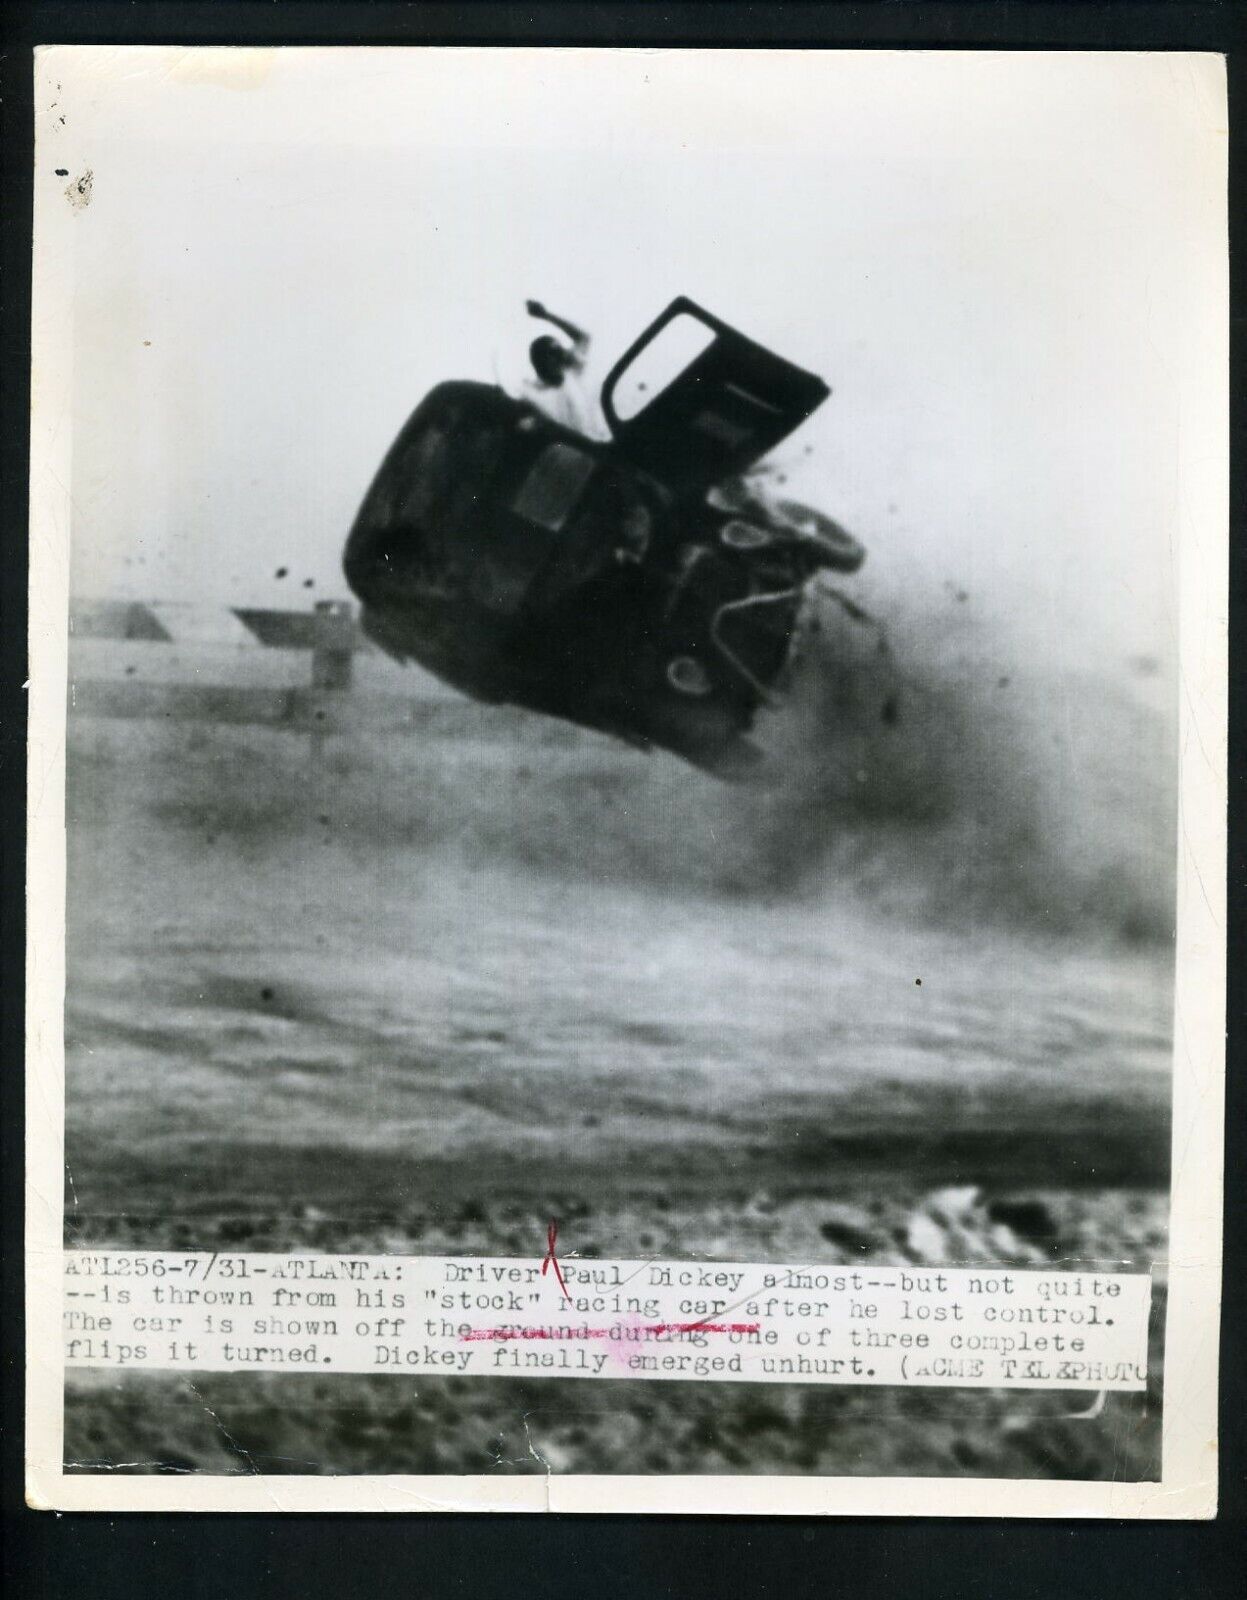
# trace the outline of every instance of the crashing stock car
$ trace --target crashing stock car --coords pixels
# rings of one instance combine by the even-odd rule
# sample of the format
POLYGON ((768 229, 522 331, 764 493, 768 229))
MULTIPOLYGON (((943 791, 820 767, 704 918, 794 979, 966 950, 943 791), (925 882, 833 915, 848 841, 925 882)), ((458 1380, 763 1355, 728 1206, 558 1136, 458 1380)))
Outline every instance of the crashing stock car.
POLYGON ((344 565, 367 634, 392 657, 415 660, 464 693, 487 702, 509 702, 612 734, 641 747, 661 746, 721 776, 737 775, 758 760, 748 734, 757 711, 783 689, 808 589, 819 571, 852 572, 865 557, 860 545, 822 513, 759 493, 747 476, 758 461, 811 415, 830 392, 822 380, 755 343, 683 297, 643 332, 605 377, 599 400, 610 438, 596 440, 493 386, 467 381, 442 382, 421 401, 388 453, 363 501, 347 544, 344 565), (639 381, 664 351, 687 349, 691 332, 698 353, 656 386, 639 381))

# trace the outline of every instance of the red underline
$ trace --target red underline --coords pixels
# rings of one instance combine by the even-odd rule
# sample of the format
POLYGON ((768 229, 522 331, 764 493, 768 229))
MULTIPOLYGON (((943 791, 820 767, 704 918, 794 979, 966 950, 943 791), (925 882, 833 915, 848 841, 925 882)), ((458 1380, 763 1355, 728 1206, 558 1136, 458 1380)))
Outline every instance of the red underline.
MULTIPOLYGON (((532 1339, 563 1340, 578 1340, 609 1337, 624 1325, 617 1324, 612 1328, 570 1329, 565 1332, 556 1332, 546 1328, 487 1328, 471 1330, 460 1337, 463 1342, 482 1341, 502 1341, 532 1339)), ((659 1335, 670 1333, 680 1334, 697 1332, 751 1334, 759 1332, 761 1323, 729 1323, 688 1322, 684 1323, 656 1323, 636 1325, 630 1332, 659 1335)))

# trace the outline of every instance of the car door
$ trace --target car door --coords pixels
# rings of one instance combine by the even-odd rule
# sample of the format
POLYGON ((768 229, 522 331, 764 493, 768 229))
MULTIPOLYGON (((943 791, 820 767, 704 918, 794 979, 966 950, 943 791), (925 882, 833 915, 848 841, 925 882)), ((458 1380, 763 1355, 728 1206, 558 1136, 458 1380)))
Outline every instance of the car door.
POLYGON ((678 297, 633 343, 608 374, 601 391, 601 406, 618 450, 634 464, 678 493, 698 492, 744 471, 798 427, 831 393, 823 380, 757 344, 685 297, 678 297), (660 361, 663 349, 695 348, 688 362, 669 376, 660 361), (641 383, 636 375, 645 366, 656 367, 658 384, 641 383))

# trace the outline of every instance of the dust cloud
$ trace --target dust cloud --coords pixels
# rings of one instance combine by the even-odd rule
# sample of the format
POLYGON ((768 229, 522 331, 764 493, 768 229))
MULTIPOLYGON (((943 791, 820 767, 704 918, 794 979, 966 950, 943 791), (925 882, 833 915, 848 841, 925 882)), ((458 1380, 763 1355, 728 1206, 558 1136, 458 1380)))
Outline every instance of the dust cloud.
POLYGON ((865 596, 886 627, 834 592, 815 597, 788 703, 760 716, 755 733, 768 758, 757 782, 726 785, 661 752, 648 755, 546 718, 454 700, 441 703, 433 723, 356 728, 349 738, 328 741, 323 773, 309 776, 305 739, 261 730, 128 726, 128 758, 114 764, 106 740, 75 764, 80 805, 96 790, 120 802, 116 815, 152 814, 207 838, 250 837, 254 847, 309 830, 363 860, 382 854, 396 876, 490 866, 583 884, 620 881, 662 896, 697 895, 872 911, 918 923, 1002 924, 1040 932, 1146 942, 1170 939, 1173 923, 1176 750, 1168 675, 1149 661, 1121 662, 1115 673, 1069 666, 977 616, 972 602, 949 584, 929 596, 865 596))

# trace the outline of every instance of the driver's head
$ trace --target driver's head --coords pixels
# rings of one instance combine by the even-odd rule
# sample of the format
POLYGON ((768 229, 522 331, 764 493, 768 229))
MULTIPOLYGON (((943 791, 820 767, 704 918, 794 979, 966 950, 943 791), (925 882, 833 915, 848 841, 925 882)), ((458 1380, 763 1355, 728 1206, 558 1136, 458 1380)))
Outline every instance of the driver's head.
POLYGON ((546 334, 540 336, 531 343, 529 354, 532 366, 542 384, 556 387, 561 385, 568 370, 574 363, 574 355, 554 336, 546 334))

